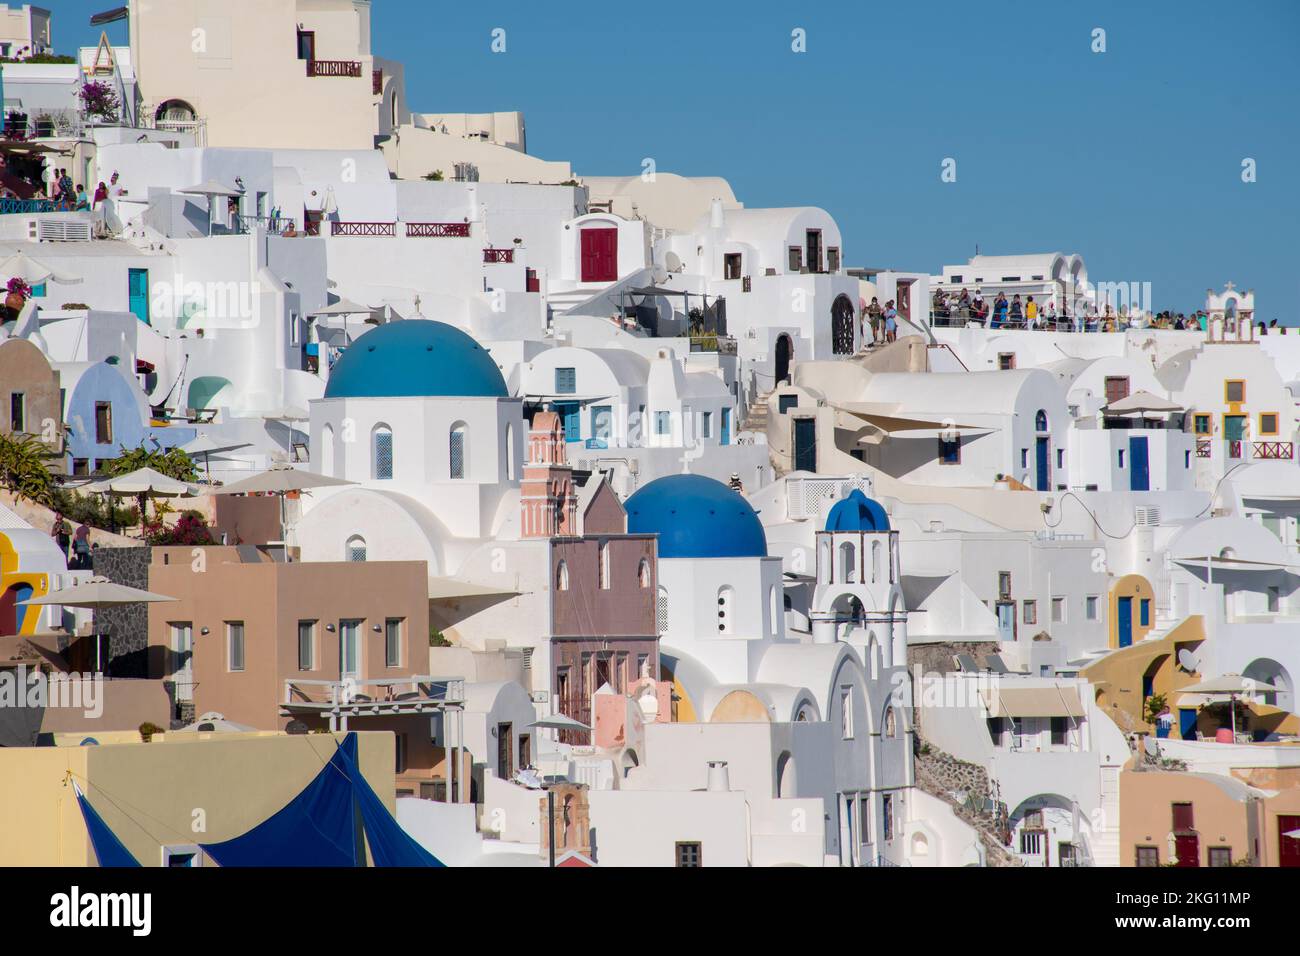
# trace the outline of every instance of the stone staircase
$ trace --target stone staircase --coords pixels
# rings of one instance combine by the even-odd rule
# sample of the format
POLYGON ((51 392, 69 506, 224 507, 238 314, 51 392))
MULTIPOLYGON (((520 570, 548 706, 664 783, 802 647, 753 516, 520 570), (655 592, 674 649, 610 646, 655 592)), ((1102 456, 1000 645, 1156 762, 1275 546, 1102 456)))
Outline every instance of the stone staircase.
POLYGON ((769 417, 768 400, 774 389, 770 389, 755 398, 747 407, 745 417, 741 424, 741 430, 758 433, 766 435, 769 417))
POLYGON ((993 867, 1021 867, 1024 863, 1002 843, 1001 834, 1005 826, 1005 811, 999 804, 993 812, 986 808, 991 799, 991 789, 987 773, 983 767, 960 760, 925 743, 915 755, 914 762, 916 786, 950 805, 958 817, 975 829, 985 849, 987 865, 993 867))

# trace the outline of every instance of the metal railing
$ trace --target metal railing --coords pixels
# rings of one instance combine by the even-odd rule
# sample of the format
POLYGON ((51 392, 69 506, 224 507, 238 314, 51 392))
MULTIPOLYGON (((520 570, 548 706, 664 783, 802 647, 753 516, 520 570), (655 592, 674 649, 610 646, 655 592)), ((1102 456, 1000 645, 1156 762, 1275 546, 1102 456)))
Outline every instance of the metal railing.
POLYGON ((7 198, 0 200, 0 215, 27 214, 47 213, 61 211, 59 206, 54 200, 46 199, 17 199, 7 198))
POLYGON ((503 263, 513 263, 514 259, 514 248, 484 248, 484 264, 503 263))
POLYGON ((331 235, 343 237, 393 237, 395 233, 395 222, 357 222, 331 221, 331 235))
POLYGON ((1254 442, 1252 453, 1254 458, 1259 459, 1290 460, 1294 457, 1293 443, 1277 441, 1254 442))
POLYGON ((359 78, 362 74, 360 61, 342 60, 318 60, 312 59, 306 61, 306 72, 308 77, 350 77, 359 78))
POLYGON ((470 237, 470 223, 422 222, 406 222, 406 236, 414 238, 439 238, 470 237))
POLYGON ((383 69, 374 69, 372 72, 372 95, 378 95, 382 94, 383 84, 383 69))

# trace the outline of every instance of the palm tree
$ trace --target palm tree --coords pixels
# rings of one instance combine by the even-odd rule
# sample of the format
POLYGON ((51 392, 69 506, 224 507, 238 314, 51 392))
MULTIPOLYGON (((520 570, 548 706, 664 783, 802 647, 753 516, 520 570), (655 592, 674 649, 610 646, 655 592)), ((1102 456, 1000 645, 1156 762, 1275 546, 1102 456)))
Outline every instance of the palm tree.
POLYGON ((48 461, 58 456, 35 436, 23 434, 0 434, 0 486, 14 493, 17 497, 45 506, 52 506, 56 488, 56 481, 49 468, 48 461))

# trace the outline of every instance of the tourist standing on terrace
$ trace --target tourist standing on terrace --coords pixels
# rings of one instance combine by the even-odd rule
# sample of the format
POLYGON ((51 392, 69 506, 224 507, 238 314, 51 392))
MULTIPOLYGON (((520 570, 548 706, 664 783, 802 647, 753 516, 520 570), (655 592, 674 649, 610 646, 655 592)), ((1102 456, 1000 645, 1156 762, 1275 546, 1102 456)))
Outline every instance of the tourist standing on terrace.
POLYGON ((70 528, 61 511, 56 513, 52 528, 51 535, 57 542, 63 556, 66 562, 68 554, 68 550, 70 539, 70 528))
POLYGON ((880 305, 877 297, 873 297, 866 310, 866 315, 872 331, 872 342, 875 343, 881 340, 882 330, 881 326, 883 311, 880 305))
POLYGON ((884 320, 885 342, 890 343, 894 342, 896 338, 897 321, 896 323, 897 312, 894 306, 894 300, 889 300, 886 305, 884 312, 884 320))
POLYGON ((999 292, 994 302, 992 320, 989 325, 990 328, 998 328, 1005 325, 1008 308, 1008 302, 1004 294, 999 292))
POLYGON ((1029 327, 1036 328, 1038 324, 1038 306, 1031 294, 1027 299, 1025 307, 1026 320, 1029 327))

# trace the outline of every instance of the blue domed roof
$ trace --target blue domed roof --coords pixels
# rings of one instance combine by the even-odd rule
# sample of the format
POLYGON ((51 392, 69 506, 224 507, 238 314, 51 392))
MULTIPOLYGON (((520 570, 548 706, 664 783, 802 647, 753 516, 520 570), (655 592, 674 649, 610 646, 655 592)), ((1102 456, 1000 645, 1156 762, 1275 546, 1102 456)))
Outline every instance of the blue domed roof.
POLYGON ((890 531, 890 525, 887 513, 879 503, 868 497, 859 489, 854 489, 851 493, 832 507, 828 515, 825 531, 890 531))
POLYGON ((471 397, 507 397, 508 389, 500 371, 486 350, 468 334, 447 324, 421 319, 409 319, 384 324, 366 333, 346 350, 331 370, 325 392, 325 398, 440 396, 471 397))
POLYGON ((743 496, 721 482, 700 475, 683 474, 663 477, 650 482, 627 499, 628 530, 632 533, 655 533, 659 534, 658 555, 663 558, 763 557, 767 554, 765 533, 756 513, 743 496))

